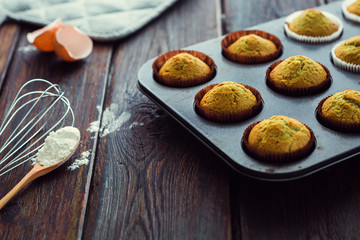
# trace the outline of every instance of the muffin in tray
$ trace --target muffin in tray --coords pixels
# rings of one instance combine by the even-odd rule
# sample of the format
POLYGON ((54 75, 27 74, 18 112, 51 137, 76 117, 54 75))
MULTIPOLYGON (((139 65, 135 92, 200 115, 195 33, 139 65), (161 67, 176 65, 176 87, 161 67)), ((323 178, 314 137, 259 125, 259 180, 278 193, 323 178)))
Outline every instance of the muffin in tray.
POLYGON ((331 83, 331 79, 330 74, 327 68, 321 64, 305 56, 293 56, 284 60, 278 61, 270 65, 266 73, 266 82, 269 87, 275 91, 283 94, 295 96, 309 95, 321 92, 330 87, 331 83))
POLYGON ((228 50, 232 53, 245 56, 265 56, 271 54, 277 50, 276 45, 271 41, 267 39, 261 37, 255 34, 251 34, 240 37, 239 39, 238 39, 228 47, 228 50))
POLYGON ((195 110, 200 116, 209 120, 219 122, 231 122, 245 120, 255 115, 261 111, 262 105, 262 99, 260 93, 255 89, 249 86, 229 81, 208 86, 198 92, 195 97, 195 110))
POLYGON ((288 117, 279 115, 275 115, 267 119, 251 124, 244 132, 242 140, 244 151, 251 156, 259 160, 273 162, 282 162, 298 160, 308 155, 313 151, 315 144, 315 137, 311 129, 304 124, 295 119, 288 117))
POLYGON ((342 11, 346 19, 348 19, 352 21, 360 23, 360 0, 345 0, 342 5, 342 11))
POLYGON ((186 87, 195 86, 206 82, 212 79, 215 75, 215 63, 210 57, 203 53, 196 51, 181 50, 177 50, 163 54, 156 59, 153 64, 154 79, 161 84, 166 85, 172 87, 186 87))
POLYGON ((269 33, 263 31, 255 30, 244 30, 230 33, 223 39, 221 43, 223 56, 232 61, 240 63, 250 64, 254 64, 266 62, 273 60, 279 57, 282 53, 283 46, 280 40, 275 36, 269 33))
POLYGON ((348 11, 349 12, 356 15, 360 16, 360 0, 356 0, 358 1, 355 1, 351 4, 350 5, 347 9, 348 11))
POLYGON ((334 40, 340 36, 342 32, 343 28, 341 20, 334 15, 329 13, 320 11, 315 9, 305 9, 307 10, 299 11, 295 12, 287 17, 285 21, 285 31, 288 37, 302 42, 313 43, 317 43, 326 42, 334 40))
POLYGON ((341 42, 334 46, 331 52, 332 59, 334 64, 335 65, 345 70, 355 72, 360 72, 360 36, 355 36, 341 42))
POLYGON ((344 90, 346 91, 336 93, 326 98, 319 102, 317 109, 317 118, 321 124, 334 130, 344 132, 360 132, 360 92, 352 90, 344 90))

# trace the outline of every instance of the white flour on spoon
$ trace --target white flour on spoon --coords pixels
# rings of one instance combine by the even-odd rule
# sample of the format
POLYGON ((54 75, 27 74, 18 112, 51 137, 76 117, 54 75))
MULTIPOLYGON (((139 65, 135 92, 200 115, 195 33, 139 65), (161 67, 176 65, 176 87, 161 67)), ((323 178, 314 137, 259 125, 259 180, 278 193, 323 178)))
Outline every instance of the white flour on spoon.
POLYGON ((54 132, 50 132, 48 136, 46 137, 44 146, 38 150, 35 161, 41 165, 45 167, 53 165, 63 160, 74 150, 79 141, 80 137, 80 133, 78 129, 70 126, 66 126, 54 132))

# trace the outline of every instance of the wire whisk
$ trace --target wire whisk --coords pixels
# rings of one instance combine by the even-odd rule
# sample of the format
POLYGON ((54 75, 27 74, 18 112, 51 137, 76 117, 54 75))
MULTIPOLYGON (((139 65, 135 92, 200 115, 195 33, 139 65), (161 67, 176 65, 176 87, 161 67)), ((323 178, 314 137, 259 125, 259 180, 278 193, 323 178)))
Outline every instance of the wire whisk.
POLYGON ((49 133, 64 126, 68 115, 71 119, 71 124, 66 124, 74 126, 74 114, 69 101, 65 96, 59 85, 55 84, 43 79, 32 79, 24 84, 18 91, 0 125, 0 140, 1 138, 0 153, 1 157, 0 162, 0 177, 34 158, 37 152, 44 144, 44 140, 49 133), (33 84, 38 88, 45 85, 44 90, 30 91, 25 91, 28 86, 33 84))

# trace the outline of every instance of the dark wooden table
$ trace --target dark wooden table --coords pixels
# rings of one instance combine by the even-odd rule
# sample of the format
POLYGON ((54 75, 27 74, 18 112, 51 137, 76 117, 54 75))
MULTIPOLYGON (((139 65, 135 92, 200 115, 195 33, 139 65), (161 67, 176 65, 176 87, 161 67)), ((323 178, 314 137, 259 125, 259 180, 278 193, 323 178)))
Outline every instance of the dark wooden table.
MULTIPOLYGON (((8 203, 0 212, 0 239, 360 239, 360 158, 354 158, 303 179, 286 182, 266 182, 250 179, 236 173, 138 90, 137 86, 137 71, 146 61, 168 51, 178 49, 287 15, 293 11, 329 3, 322 0, 262 0, 180 0, 159 17, 136 33, 120 41, 105 43, 96 42, 92 55, 81 63, 63 63, 52 54, 23 50, 27 48, 26 33, 35 30, 35 26, 10 22, 3 24, 0 29, 0 76, 1 92, 0 105, 4 112, 19 86, 31 78, 43 78, 59 84, 65 91, 72 104, 76 116, 75 126, 81 130, 82 135, 81 144, 74 157, 84 151, 91 150, 90 163, 74 171, 67 171, 71 161, 51 174, 37 179, 8 203), (117 130, 101 138, 99 132, 92 133, 87 130, 91 122, 102 119, 109 108, 116 118, 127 116, 117 130)), ((32 166, 26 165, 9 176, 0 178, 0 192, 2 197, 32 166)))

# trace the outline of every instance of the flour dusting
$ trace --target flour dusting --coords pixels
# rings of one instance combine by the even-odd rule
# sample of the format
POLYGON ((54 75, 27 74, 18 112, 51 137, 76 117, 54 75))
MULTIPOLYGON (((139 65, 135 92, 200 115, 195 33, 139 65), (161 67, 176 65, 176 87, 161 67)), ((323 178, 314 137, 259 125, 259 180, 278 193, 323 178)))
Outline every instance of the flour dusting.
POLYGON ((21 47, 18 48, 18 52, 26 53, 29 52, 38 50, 34 47, 35 46, 29 45, 21 47))
MULTIPOLYGON (((98 121, 91 122, 89 127, 88 127, 87 131, 91 132, 95 132, 99 131, 100 127, 100 120, 96 120, 98 121)), ((97 108, 99 115, 101 112, 101 106, 99 105, 95 107, 97 108)))
MULTIPOLYGON (((100 121, 98 120, 91 123, 87 130, 87 131, 91 132, 95 132, 99 131, 100 138, 101 137, 103 137, 107 135, 120 129, 121 126, 130 119, 131 115, 131 114, 127 112, 123 112, 118 118, 115 114, 118 108, 118 104, 111 103, 110 107, 106 108, 103 114, 102 125, 101 127, 100 125, 100 121)), ((100 110, 99 106, 97 110, 100 110)))
POLYGON ((137 123, 139 122, 133 122, 129 127, 129 129, 131 129, 139 125, 142 126, 145 124, 143 122, 137 123))
POLYGON ((89 127, 88 127, 87 131, 91 132, 95 132, 99 131, 100 127, 100 122, 98 119, 97 121, 91 122, 89 127))
POLYGON ((89 161, 90 151, 88 150, 89 151, 82 152, 79 159, 74 160, 74 161, 68 168, 69 170, 73 170, 77 169, 81 166, 84 165, 88 165, 89 161))
POLYGON ((127 112, 124 112, 117 118, 116 119, 112 112, 111 114, 113 115, 106 115, 104 114, 103 122, 103 126, 104 126, 102 130, 103 130, 100 136, 103 137, 109 134, 110 133, 117 131, 123 124, 129 120, 131 115, 127 112))

